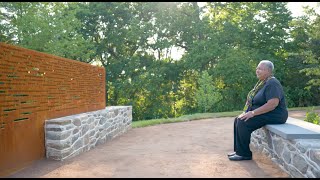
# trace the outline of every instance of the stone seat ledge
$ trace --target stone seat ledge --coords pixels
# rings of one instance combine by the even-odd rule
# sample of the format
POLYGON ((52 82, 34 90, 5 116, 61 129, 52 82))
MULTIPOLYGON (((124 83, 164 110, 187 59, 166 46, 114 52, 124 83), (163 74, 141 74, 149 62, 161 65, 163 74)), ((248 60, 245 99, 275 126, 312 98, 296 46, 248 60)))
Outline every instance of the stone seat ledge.
POLYGON ((318 125, 301 120, 289 117, 288 118, 285 124, 278 124, 266 125, 265 128, 274 133, 280 136, 285 139, 291 140, 296 139, 320 139, 320 125, 318 125))

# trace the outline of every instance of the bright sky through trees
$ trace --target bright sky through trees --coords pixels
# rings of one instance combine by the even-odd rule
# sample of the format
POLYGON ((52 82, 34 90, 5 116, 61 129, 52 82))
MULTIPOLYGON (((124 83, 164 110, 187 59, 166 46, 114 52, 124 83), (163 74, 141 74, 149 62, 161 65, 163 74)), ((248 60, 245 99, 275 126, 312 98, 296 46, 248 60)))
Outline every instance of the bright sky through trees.
MULTIPOLYGON (((303 6, 308 6, 312 7, 316 9, 316 12, 320 13, 320 2, 288 2, 288 9, 291 10, 292 14, 293 17, 297 17, 303 15, 304 15, 303 8, 303 6)), ((184 52, 178 49, 174 48, 172 48, 172 52, 171 57, 176 60, 180 59, 182 56, 184 52)), ((204 6, 206 2, 198 2, 199 7, 200 6, 204 6)))

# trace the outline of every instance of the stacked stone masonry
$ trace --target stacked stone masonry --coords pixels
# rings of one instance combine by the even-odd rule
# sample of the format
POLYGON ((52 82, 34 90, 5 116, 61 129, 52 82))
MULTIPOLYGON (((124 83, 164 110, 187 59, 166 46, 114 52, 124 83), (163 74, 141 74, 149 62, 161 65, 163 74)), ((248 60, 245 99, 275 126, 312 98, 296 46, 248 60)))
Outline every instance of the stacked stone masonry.
POLYGON ((59 160, 64 160, 78 155, 83 152, 89 151, 98 145, 106 142, 122 134, 131 129, 132 119, 132 106, 111 106, 104 109, 70 116, 47 120, 45 123, 45 139, 46 157, 50 159, 59 160))
POLYGON ((266 155, 283 170, 287 173, 292 177, 297 178, 320 178, 320 139, 297 139, 287 140, 263 127, 252 132, 250 147, 257 151, 266 155))

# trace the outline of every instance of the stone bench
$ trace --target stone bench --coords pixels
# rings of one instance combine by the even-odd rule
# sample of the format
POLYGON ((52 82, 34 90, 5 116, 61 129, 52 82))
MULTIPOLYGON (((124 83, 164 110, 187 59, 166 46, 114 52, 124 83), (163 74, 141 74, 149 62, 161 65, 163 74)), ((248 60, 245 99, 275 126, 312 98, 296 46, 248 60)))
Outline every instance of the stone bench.
POLYGON ((45 139, 46 157, 50 159, 59 160, 63 160, 71 158, 91 149, 100 144, 106 143, 117 136, 122 134, 131 129, 132 119, 132 106, 111 106, 101 110, 89 112, 47 120, 45 122, 45 139))
POLYGON ((289 117, 285 124, 267 125, 257 130, 252 133, 250 146, 255 150, 266 155, 282 169, 286 172, 292 177, 307 178, 316 178, 320 177, 320 126, 315 124, 310 123, 302 120, 296 119, 289 117))
POLYGON ((320 126, 315 124, 296 119, 289 117, 286 123, 284 124, 266 125, 266 129, 280 136, 285 139, 291 140, 296 139, 320 139, 320 126))

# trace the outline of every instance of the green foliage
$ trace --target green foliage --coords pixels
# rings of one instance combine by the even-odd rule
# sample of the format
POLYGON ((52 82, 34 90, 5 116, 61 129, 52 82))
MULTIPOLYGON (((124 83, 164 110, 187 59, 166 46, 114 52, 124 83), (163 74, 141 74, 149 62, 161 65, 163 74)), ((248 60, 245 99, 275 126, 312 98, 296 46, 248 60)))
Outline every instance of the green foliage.
MULTIPOLYGON (((291 108, 288 108, 289 111, 298 111, 296 110, 306 111, 310 110, 310 107, 295 107, 291 108)), ((320 106, 313 106, 311 107, 315 110, 320 110, 320 106)))
POLYGON ((319 114, 314 111, 314 107, 313 107, 307 111, 305 120, 303 120, 314 124, 320 124, 320 118, 319 114))
POLYGON ((319 15, 315 15, 313 10, 306 8, 307 16, 299 17, 291 21, 290 24, 291 28, 290 35, 292 39, 287 45, 286 48, 289 53, 288 54, 287 60, 285 63, 283 84, 285 87, 289 107, 302 106, 308 106, 317 105, 319 101, 319 89, 320 83, 318 83, 319 79, 319 60, 318 58, 320 55, 318 46, 319 38, 318 34, 319 30, 319 15), (313 16, 316 19, 312 20, 313 16))
POLYGON ((207 71, 203 71, 198 83, 199 83, 199 87, 196 92, 195 95, 195 97, 197 101, 198 107, 201 113, 202 112, 208 112, 208 110, 213 110, 216 105, 222 98, 220 93, 216 91, 216 88, 214 87, 212 78, 208 73, 207 71))
POLYGON ((251 53, 245 50, 240 49, 236 50, 231 50, 227 51, 222 60, 212 69, 213 77, 215 77, 215 83, 221 93, 222 97, 222 101, 218 105, 218 111, 226 111, 239 110, 243 108, 247 94, 253 87, 257 80, 255 73, 255 69, 257 65, 256 56, 254 52, 251 53))
POLYGON ((314 98, 318 96, 316 92, 316 88, 305 89, 310 78, 303 73, 299 72, 307 66, 303 63, 303 58, 300 56, 292 56, 290 55, 285 63, 285 65, 283 69, 282 67, 283 73, 282 86, 283 84, 284 88, 286 97, 286 100, 288 107, 294 107, 299 106, 297 107, 310 106, 315 105, 318 98, 314 98))
POLYGON ((275 63, 276 76, 284 86, 288 107, 317 105, 320 99, 319 86, 319 37, 320 17, 311 10, 308 10, 307 16, 293 19, 286 7, 286 2, 209 2, 203 7, 199 7, 196 2, 74 2, 0 2, 0 41, 5 42, 48 53, 89 63, 98 62, 106 69, 106 98, 107 106, 126 105, 133 105, 133 120, 178 117, 185 114, 192 114, 204 111, 218 112, 238 110, 242 109, 247 94, 256 82, 255 69, 259 61, 267 58, 275 63), (170 58, 170 54, 174 47, 178 47, 186 52, 181 59, 176 61, 170 58), (200 76, 205 70, 211 78, 211 82, 200 82, 200 76), (314 21, 311 16, 315 17, 314 21))
POLYGON ((197 120, 213 118, 226 117, 234 117, 242 113, 242 111, 232 111, 234 112, 229 112, 211 113, 200 113, 192 114, 181 116, 177 118, 161 119, 143 120, 136 121, 132 122, 132 126, 133 128, 137 128, 155 125, 160 124, 173 123, 177 122, 181 122, 197 120))
MULTIPOLYGON (((244 111, 231 111, 229 112, 209 113, 199 113, 184 115, 177 118, 162 119, 142 120, 132 122, 132 127, 135 128, 150 126, 160 124, 170 123, 179 122, 189 121, 205 119, 213 118, 226 117, 234 117, 242 113, 244 111)), ((310 108, 308 107, 297 107, 293 108, 291 108, 287 109, 290 111, 305 110, 310 110, 310 108)), ((316 107, 312 107, 312 111, 315 109, 319 110, 320 108, 319 106, 314 106, 316 107)))
POLYGON ((304 74, 308 76, 309 78, 308 82, 305 89, 310 91, 312 87, 320 88, 320 70, 319 66, 320 62, 320 52, 319 47, 320 37, 319 33, 320 29, 320 15, 316 13, 314 9, 309 9, 311 8, 305 7, 306 15, 297 19, 292 22, 292 33, 291 33, 294 38, 294 43, 299 47, 291 51, 293 57, 299 57, 306 64, 299 72, 304 74))
POLYGON ((27 48, 60 56, 67 58, 78 60, 86 62, 90 62, 90 58, 93 52, 92 53, 93 46, 87 41, 77 32, 82 23, 74 16, 78 10, 78 4, 73 3, 41 2, 15 2, 11 3, 7 2, 0 5, 6 9, 7 13, 2 19, 6 26, 8 22, 8 28, 2 33, 7 36, 5 37, 10 39, 9 43, 18 45, 27 48))

